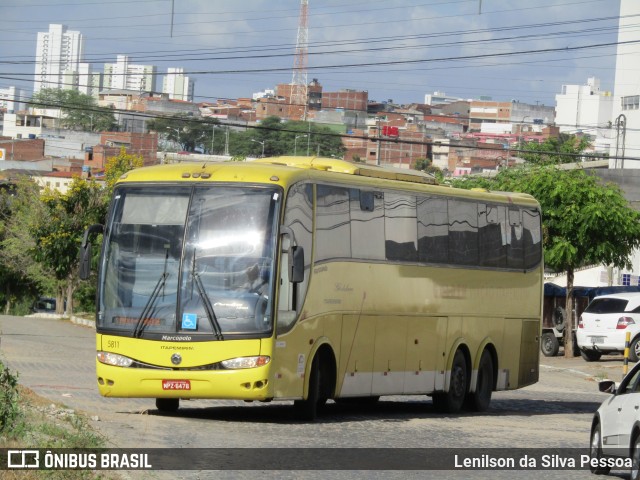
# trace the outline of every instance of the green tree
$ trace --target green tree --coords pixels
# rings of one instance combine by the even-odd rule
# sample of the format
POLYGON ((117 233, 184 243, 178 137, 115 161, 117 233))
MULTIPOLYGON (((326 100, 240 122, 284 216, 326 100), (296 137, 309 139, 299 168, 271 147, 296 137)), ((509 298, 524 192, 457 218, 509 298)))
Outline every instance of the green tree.
POLYGON ((106 212, 106 203, 103 188, 94 181, 75 178, 65 194, 47 189, 40 197, 43 204, 42 214, 30 231, 36 243, 32 251, 35 259, 48 270, 54 273, 57 284, 57 309, 60 314, 64 304, 62 298, 66 290, 67 313, 73 313, 73 294, 80 281, 78 276, 80 243, 86 227, 95 223, 103 223, 106 212))
POLYGON ((17 180, 6 189, 2 189, 0 196, 0 301, 4 306, 3 310, 5 314, 23 314, 27 313, 16 309, 27 308, 41 291, 53 291, 53 277, 41 268, 28 252, 29 246, 34 244, 26 227, 32 219, 35 211, 39 206, 38 199, 38 188, 25 177, 17 180), (18 199, 23 198, 27 202, 23 202, 18 199))
POLYGON ((580 137, 563 134, 559 138, 551 137, 542 143, 532 142, 525 143, 520 145, 521 152, 518 154, 529 163, 537 165, 554 165, 558 164, 580 162, 584 155, 584 151, 591 145, 585 137, 580 137))
POLYGON ((110 131, 115 129, 117 124, 112 109, 98 106, 96 100, 91 96, 81 93, 76 90, 43 89, 33 95, 32 100, 36 106, 43 108, 59 108, 62 114, 61 122, 61 126, 69 129, 87 131, 110 131))
POLYGON ((177 115, 170 117, 158 117, 147 122, 147 129, 150 131, 156 131, 159 135, 163 135, 165 139, 179 144, 183 151, 194 152, 197 147, 202 147, 206 151, 211 151, 211 146, 215 139, 217 146, 223 141, 224 133, 221 129, 216 128, 219 123, 217 119, 206 119, 185 115, 177 115))
POLYGON ((264 149, 264 157, 291 155, 306 156, 307 152, 311 156, 340 157, 344 155, 345 149, 342 143, 341 137, 327 127, 305 122, 295 121, 283 121, 278 117, 272 116, 263 120, 258 128, 250 129, 234 136, 230 144, 230 153, 250 157, 261 157, 264 149))
MULTIPOLYGON (((542 211, 544 257, 546 266, 558 271, 567 271, 567 312, 573 312, 573 297, 574 273, 577 268, 588 265, 603 264, 630 268, 631 253, 640 246, 640 213, 631 208, 617 185, 603 182, 593 175, 586 173, 583 169, 563 170, 554 165, 535 165, 525 168, 502 169, 493 179, 468 179, 454 182, 454 186, 466 188, 481 187, 496 190, 530 193, 539 201, 542 211)), ((573 350, 573 318, 568 314, 565 329, 565 357, 571 357, 573 350)))
POLYGON ((429 159, 425 158, 418 158, 413 168, 416 170, 422 171, 428 173, 432 175, 436 178, 438 182, 442 183, 444 179, 443 173, 441 169, 433 165, 429 159))
POLYGON ((109 195, 118 179, 125 173, 135 168, 141 168, 144 164, 144 158, 140 155, 127 154, 125 147, 121 147, 119 155, 114 157, 109 157, 106 162, 104 176, 108 191, 106 195, 109 195))

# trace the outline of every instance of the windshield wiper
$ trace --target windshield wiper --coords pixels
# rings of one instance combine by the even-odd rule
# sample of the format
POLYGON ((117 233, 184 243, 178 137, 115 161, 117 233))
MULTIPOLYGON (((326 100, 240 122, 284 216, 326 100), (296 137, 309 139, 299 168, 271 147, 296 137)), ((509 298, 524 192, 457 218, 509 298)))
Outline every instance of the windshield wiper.
MULTIPOLYGON (((215 335, 217 340, 224 340, 223 334, 212 305, 202 283, 202 281, 199 275, 194 268, 192 271, 192 276, 197 289, 202 301, 209 321, 213 331, 215 335)), ((194 264, 195 262, 195 253, 194 255, 194 264)))
POLYGON ((163 288, 166 282, 167 277, 169 276, 168 272, 163 272, 155 286, 149 298, 144 307, 136 324, 133 334, 134 338, 140 338, 146 324, 147 315, 149 314, 160 292, 163 288))
POLYGON ((205 309, 205 311, 213 332, 218 340, 224 340, 223 334, 212 305, 199 275, 196 269, 196 251, 194 250, 191 270, 193 279, 205 309))

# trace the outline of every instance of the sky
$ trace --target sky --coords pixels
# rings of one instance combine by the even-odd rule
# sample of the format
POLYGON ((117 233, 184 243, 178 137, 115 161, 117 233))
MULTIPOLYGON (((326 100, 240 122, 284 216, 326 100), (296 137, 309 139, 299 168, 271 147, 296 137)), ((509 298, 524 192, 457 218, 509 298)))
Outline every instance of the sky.
MULTIPOLYGON (((602 90, 613 90, 619 5, 617 0, 308 0, 308 80, 317 79, 325 91, 348 89, 368 91, 369 99, 403 104, 424 102, 425 95, 436 91, 468 100, 488 97, 497 101, 515 101, 553 106, 563 84, 586 84, 589 77, 599 77, 602 90)), ((116 55, 128 55, 132 64, 156 65, 161 76, 170 67, 181 67, 195 82, 195 102, 244 97, 292 81, 301 0, 40 0, 0 0, 0 88, 14 86, 32 91, 37 32, 48 30, 51 23, 61 23, 85 36, 85 61, 102 73, 105 63, 116 63, 116 55)), ((161 89, 162 77, 157 79, 157 89, 161 89)))

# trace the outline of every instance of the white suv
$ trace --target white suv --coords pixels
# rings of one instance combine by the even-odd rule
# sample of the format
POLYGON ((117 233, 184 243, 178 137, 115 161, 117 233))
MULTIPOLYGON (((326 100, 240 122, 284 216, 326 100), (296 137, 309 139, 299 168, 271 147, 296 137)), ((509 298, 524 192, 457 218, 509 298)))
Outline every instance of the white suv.
POLYGON ((580 317, 576 334, 577 343, 583 358, 587 361, 596 361, 604 354, 614 352, 624 352, 626 333, 631 332, 629 359, 636 363, 640 355, 640 292, 603 295, 596 297, 591 301, 580 317))

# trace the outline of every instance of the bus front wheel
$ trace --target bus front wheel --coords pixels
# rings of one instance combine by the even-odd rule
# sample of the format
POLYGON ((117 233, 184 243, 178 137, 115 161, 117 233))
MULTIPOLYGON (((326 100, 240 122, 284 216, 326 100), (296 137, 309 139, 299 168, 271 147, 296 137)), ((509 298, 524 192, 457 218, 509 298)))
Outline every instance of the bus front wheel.
POLYGON ((178 410, 179 406, 179 399, 175 398, 156 398, 156 407, 160 412, 167 413, 174 413, 178 410))
POLYGON ((316 356, 312 363, 309 380, 308 394, 306 399, 294 401, 294 408, 298 419, 305 421, 315 421, 319 411, 324 405, 328 399, 323 386, 326 381, 326 377, 322 372, 319 356, 316 356))
POLYGON ((449 388, 448 392, 436 393, 432 395, 433 403, 437 411, 444 413, 457 413, 462 408, 468 389, 468 375, 465 357, 461 350, 457 350, 453 362, 451 369, 451 374, 449 388))

